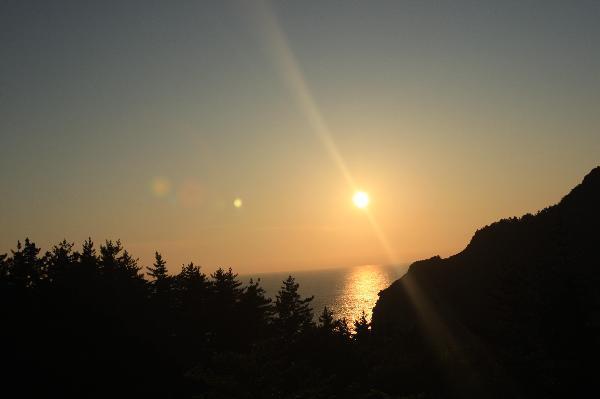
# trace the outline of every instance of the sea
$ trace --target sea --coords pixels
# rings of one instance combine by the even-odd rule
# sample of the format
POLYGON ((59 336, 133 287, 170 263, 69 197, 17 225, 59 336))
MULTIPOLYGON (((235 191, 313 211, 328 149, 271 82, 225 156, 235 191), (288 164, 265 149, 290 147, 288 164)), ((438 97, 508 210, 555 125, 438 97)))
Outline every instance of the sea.
POLYGON ((245 284, 251 278, 255 280, 259 279, 268 296, 274 300, 285 279, 291 274, 299 285, 299 292, 303 297, 314 296, 312 303, 316 321, 326 305, 332 312, 336 318, 346 318, 349 323, 359 318, 363 310, 370 321, 372 310, 378 298, 378 293, 406 273, 408 265, 399 266, 385 265, 363 265, 356 266, 303 271, 266 273, 248 274, 240 277, 245 284))

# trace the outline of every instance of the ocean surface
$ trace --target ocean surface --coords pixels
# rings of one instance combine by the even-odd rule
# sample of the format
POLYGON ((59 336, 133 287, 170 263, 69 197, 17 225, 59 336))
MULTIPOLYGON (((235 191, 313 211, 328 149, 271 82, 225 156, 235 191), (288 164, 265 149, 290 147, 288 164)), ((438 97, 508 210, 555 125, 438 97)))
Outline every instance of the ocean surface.
POLYGON ((350 267, 303 271, 251 274, 240 276, 243 282, 247 283, 250 278, 256 279, 260 278, 261 285, 266 291, 268 296, 274 300, 276 294, 282 285, 283 280, 292 275, 300 285, 299 292, 303 297, 315 295, 312 305, 317 320, 325 305, 332 310, 336 318, 344 317, 350 322, 360 317, 363 309, 370 321, 372 309, 378 298, 378 293, 404 274, 409 266, 362 265, 350 267))

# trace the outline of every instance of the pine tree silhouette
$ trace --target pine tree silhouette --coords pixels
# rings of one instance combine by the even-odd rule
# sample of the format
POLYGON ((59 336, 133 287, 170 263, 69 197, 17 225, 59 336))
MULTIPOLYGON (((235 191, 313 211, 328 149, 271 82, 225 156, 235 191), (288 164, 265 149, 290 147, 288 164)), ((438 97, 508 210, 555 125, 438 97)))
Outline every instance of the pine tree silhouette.
POLYGON ((238 279, 238 275, 234 273, 230 267, 227 271, 219 267, 211 276, 210 287, 211 296, 208 308, 210 317, 212 321, 213 339, 213 343, 219 348, 231 347, 238 348, 243 345, 245 332, 243 327, 239 323, 241 316, 241 308, 240 304, 243 291, 241 287, 242 283, 238 279))
POLYGON ((313 312, 310 304, 315 297, 302 298, 298 292, 299 284, 295 282, 295 279, 290 275, 284 282, 276 296, 275 306, 276 316, 274 322, 280 333, 287 337, 293 337, 313 327, 314 327, 313 318, 313 312))
POLYGON ((155 252, 155 260, 152 267, 147 267, 148 275, 154 280, 150 282, 153 294, 161 297, 168 296, 172 289, 172 285, 173 279, 169 274, 166 265, 166 261, 162 257, 162 256, 159 252, 155 252))
POLYGON ((370 324, 367 319, 366 313, 363 308, 361 315, 358 319, 354 321, 354 332, 353 339, 357 342, 361 343, 367 341, 370 335, 370 324))
POLYGON ((73 252, 74 244, 64 240, 57 245, 53 246, 52 250, 46 253, 45 258, 47 276, 51 282, 64 282, 68 277, 67 275, 71 272, 75 264, 79 254, 73 252))
POLYGON ((269 324, 273 313, 273 309, 272 300, 266 296, 265 290, 260 285, 260 278, 256 281, 250 279, 249 283, 245 288, 242 294, 240 303, 242 319, 242 323, 246 332, 246 344, 265 336, 269 324))
POLYGON ((325 332, 328 333, 333 333, 335 325, 335 321, 333 316, 333 312, 326 307, 328 306, 323 307, 323 311, 319 317, 319 328, 325 332))
POLYGON ((3 282, 7 279, 8 275, 8 264, 6 260, 7 259, 7 255, 6 253, 4 254, 0 254, 0 281, 4 281, 3 282))
POLYGON ((38 257, 40 250, 37 246, 26 237, 23 247, 18 240, 16 251, 12 251, 12 261, 9 265, 9 274, 10 278, 17 286, 24 287, 32 287, 38 284, 44 273, 44 265, 38 257))
POLYGON ((197 361, 200 353, 208 343, 207 334, 208 330, 212 328, 212 319, 210 318, 209 307, 210 285, 205 274, 200 271, 200 267, 190 263, 183 266, 181 272, 175 276, 175 291, 179 317, 175 322, 178 326, 178 333, 182 340, 181 345, 185 346, 186 359, 195 360, 197 361))

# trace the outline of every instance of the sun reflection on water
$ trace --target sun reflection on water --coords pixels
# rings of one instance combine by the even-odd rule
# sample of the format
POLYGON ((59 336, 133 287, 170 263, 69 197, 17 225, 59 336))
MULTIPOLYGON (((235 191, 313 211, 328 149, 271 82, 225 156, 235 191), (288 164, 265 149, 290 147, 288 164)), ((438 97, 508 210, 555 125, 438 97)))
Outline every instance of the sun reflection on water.
POLYGON ((378 298, 378 293, 389 286, 398 276, 396 269, 379 265, 364 265, 351 268, 345 278, 342 289, 337 297, 333 307, 337 317, 345 317, 349 322, 359 318, 363 310, 367 313, 367 317, 370 321, 372 307, 374 307, 378 298))
POLYGON ((305 297, 315 295, 312 304, 316 322, 325 305, 334 313, 335 318, 344 318, 350 323, 359 318, 363 309, 370 321, 372 309, 375 305, 380 291, 386 288, 405 273, 408 266, 362 265, 351 267, 315 270, 311 271, 269 273, 243 276, 243 280, 248 281, 251 277, 255 279, 259 278, 268 295, 273 299, 280 288, 283 280, 291 273, 300 285, 300 294, 305 297))

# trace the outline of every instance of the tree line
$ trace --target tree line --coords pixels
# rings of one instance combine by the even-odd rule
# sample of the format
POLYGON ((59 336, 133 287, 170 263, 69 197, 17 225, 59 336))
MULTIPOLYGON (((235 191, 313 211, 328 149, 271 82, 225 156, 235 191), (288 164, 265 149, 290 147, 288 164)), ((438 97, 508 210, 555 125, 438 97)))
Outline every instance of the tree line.
POLYGON ((326 306, 315 321, 311 297, 303 297, 298 293, 299 285, 291 275, 283 282, 274 299, 268 298, 258 279, 244 284, 233 270, 220 268, 208 276, 194 263, 184 264, 178 274, 169 274, 165 259, 156 251, 153 264, 144 269, 119 241, 107 240, 97 248, 90 238, 76 251, 74 244, 64 240, 44 253, 27 238, 8 254, 0 255, 0 291, 3 345, 8 372, 5 376, 5 385, 13 385, 25 394, 36 393, 93 396, 108 393, 168 397, 326 397, 357 394, 367 367, 363 356, 370 337, 370 327, 365 314, 351 323, 344 319, 336 319, 326 306))

